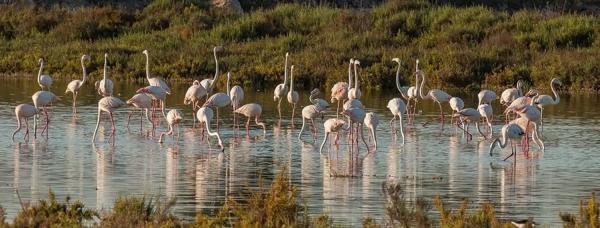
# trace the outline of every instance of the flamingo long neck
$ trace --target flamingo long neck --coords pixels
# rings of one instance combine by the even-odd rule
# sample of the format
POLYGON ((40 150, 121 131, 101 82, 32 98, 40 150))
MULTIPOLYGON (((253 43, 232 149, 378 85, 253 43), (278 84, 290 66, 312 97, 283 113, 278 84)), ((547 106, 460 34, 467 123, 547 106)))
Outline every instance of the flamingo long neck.
POLYGON ((41 76, 44 64, 44 63, 43 59, 40 63, 40 66, 38 74, 38 78, 37 79, 39 83, 41 80, 41 76))
POLYGON ((255 123, 263 128, 263 134, 266 134, 266 124, 263 122, 259 122, 259 118, 257 115, 255 118, 255 123))
POLYGON ((400 81, 400 62, 398 62, 398 66, 396 74, 396 86, 401 95, 406 98, 407 97, 406 94, 404 94, 401 88, 400 81))
POLYGON ((103 78, 105 81, 106 84, 107 74, 107 56, 105 56, 104 64, 103 73, 103 78))
POLYGON ((150 78, 149 67, 149 56, 147 52, 145 53, 144 53, 146 57, 146 76, 149 81, 151 77, 150 78))
POLYGON ((82 59, 81 62, 83 73, 82 83, 81 84, 85 83, 85 82, 87 78, 87 73, 86 68, 84 63, 84 59, 82 59))
POLYGON ((353 87, 352 72, 352 66, 353 64, 351 60, 348 67, 348 85, 349 83, 348 89, 351 89, 353 87))
POLYGON ((553 99, 553 104, 558 104, 560 101, 560 97, 557 91, 556 92, 555 84, 551 82, 551 89, 555 97, 554 101, 553 99))
POLYGON ((227 81, 226 85, 227 91, 226 89, 226 94, 229 93, 230 89, 230 72, 228 72, 227 77, 227 81))
POLYGON ((218 140, 220 146, 222 147, 222 141, 220 136, 218 132, 212 132, 210 129, 210 119, 206 119, 205 123, 206 127, 207 134, 210 136, 216 136, 218 140))
POLYGON ((218 63, 217 52, 215 48, 213 52, 214 56, 216 68, 215 69, 215 74, 213 78, 213 84, 215 80, 216 82, 219 72, 219 65, 218 63))
POLYGON ((283 83, 285 88, 286 83, 287 85, 288 69, 288 55, 286 54, 284 69, 284 81, 283 83))
POLYGON ((359 79, 357 71, 357 64, 354 65, 354 69, 355 85, 355 91, 359 91, 359 79))
POLYGON ((313 96, 317 95, 312 93, 311 94, 309 97, 309 101, 314 104, 318 103, 317 102, 316 98, 313 96))
MULTIPOLYGON (((427 99, 428 97, 429 96, 424 96, 423 93, 423 87, 425 83, 425 75, 421 75, 421 82, 420 86, 418 90, 419 90, 419 94, 422 100, 423 99, 427 99)), ((422 74, 419 72, 417 72, 417 74, 422 74)))
POLYGON ((293 93, 294 89, 294 82, 293 67, 290 71, 290 77, 291 75, 290 84, 290 92, 293 93))
POLYGON ((523 86, 521 81, 518 81, 517 84, 517 88, 516 86, 517 92, 517 94, 519 97, 523 96, 522 87, 523 86))

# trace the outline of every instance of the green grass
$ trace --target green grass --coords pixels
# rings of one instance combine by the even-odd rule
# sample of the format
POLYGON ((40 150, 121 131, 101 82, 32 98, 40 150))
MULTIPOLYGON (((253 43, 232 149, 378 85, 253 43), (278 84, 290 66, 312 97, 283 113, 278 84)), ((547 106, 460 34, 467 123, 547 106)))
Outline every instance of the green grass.
POLYGON ((477 90, 483 87, 487 88, 512 86, 520 78, 537 87, 549 87, 550 78, 556 77, 562 80, 566 91, 600 91, 600 23, 599 16, 526 9, 508 12, 481 6, 461 7, 445 5, 434 5, 422 0, 393 0, 370 9, 354 9, 292 4, 282 4, 237 15, 211 8, 203 1, 156 0, 140 10, 125 10, 108 6, 95 6, 72 9, 55 6, 48 8, 26 8, 9 5, 0 5, 0 72, 7 74, 22 73, 37 74, 37 59, 44 56, 47 60, 45 71, 57 78, 74 78, 80 73, 79 58, 83 53, 92 55, 91 76, 98 78, 103 63, 102 54, 108 51, 111 76, 119 80, 144 77, 144 57, 140 52, 147 48, 150 52, 153 73, 171 79, 210 77, 213 73, 212 46, 223 44, 227 49, 221 56, 223 73, 232 71, 235 82, 260 89, 269 88, 282 80, 284 53, 291 52, 291 63, 297 66, 295 75, 301 88, 328 87, 346 78, 346 62, 351 57, 360 58, 364 89, 394 89, 394 68, 392 57, 399 57, 404 63, 401 71, 405 85, 414 79, 408 76, 414 69, 414 59, 421 58, 430 86, 477 90))

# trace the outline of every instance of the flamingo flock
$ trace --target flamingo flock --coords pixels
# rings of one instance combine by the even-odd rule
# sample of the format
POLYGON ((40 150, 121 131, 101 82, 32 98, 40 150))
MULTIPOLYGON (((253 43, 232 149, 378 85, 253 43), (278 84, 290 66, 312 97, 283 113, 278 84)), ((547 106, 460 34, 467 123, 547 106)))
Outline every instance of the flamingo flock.
MULTIPOLYGON (((536 89, 530 89, 527 93, 523 93, 523 81, 517 81, 516 87, 505 89, 499 97, 493 90, 482 90, 477 94, 478 104, 466 108, 463 99, 436 88, 425 89, 427 76, 419 67, 420 61, 416 59, 414 72, 415 86, 401 86, 401 74, 403 63, 399 58, 390 59, 397 67, 395 81, 398 94, 386 104, 392 116, 389 123, 392 134, 397 138, 399 132, 402 144, 406 144, 403 119, 405 115, 409 125, 413 122, 419 100, 432 100, 439 108, 439 119, 442 131, 445 123, 444 104, 448 103, 452 111, 450 123, 463 131, 468 142, 474 138, 468 127, 473 123, 477 131, 484 139, 492 138, 494 115, 492 104, 496 99, 504 106, 505 124, 501 129, 498 136, 490 145, 490 156, 496 147, 504 148, 511 144, 512 152, 505 160, 516 155, 515 141, 520 139, 523 152, 527 154, 529 150, 529 137, 543 150, 544 146, 540 135, 543 130, 543 111, 546 106, 558 104, 561 100, 556 87, 561 85, 560 80, 553 78, 550 83, 553 95, 541 95, 536 89), (486 132, 481 131, 480 124, 484 126, 486 132)), ((280 124, 282 115, 281 101, 286 97, 291 109, 290 123, 293 129, 297 106, 303 103, 309 103, 301 109, 302 124, 297 139, 302 140, 303 133, 309 124, 313 143, 317 141, 319 119, 323 122, 324 136, 319 149, 321 154, 331 135, 335 133, 335 140, 331 141, 337 145, 342 137, 346 135, 350 146, 358 151, 360 137, 368 152, 374 152, 378 149, 377 134, 380 114, 367 109, 361 100, 360 77, 359 72, 360 60, 353 58, 348 61, 348 80, 335 83, 331 89, 330 103, 336 102, 335 117, 323 121, 325 115, 329 108, 329 103, 321 97, 319 89, 312 90, 307 101, 302 103, 300 93, 295 87, 295 72, 299 69, 294 65, 289 66, 290 54, 285 52, 283 83, 276 85, 274 92, 274 100, 277 106, 278 119, 280 124), (368 131, 369 144, 363 133, 364 126, 368 131)), ((137 90, 135 95, 124 101, 114 95, 114 82, 109 78, 108 61, 108 53, 104 54, 103 78, 95 83, 96 92, 101 96, 97 108, 97 123, 91 140, 95 143, 103 112, 108 114, 111 124, 110 141, 115 142, 116 126, 113 113, 118 109, 130 106, 134 108, 129 112, 127 127, 135 110, 139 110, 140 126, 140 133, 143 134, 143 123, 148 122, 151 126, 152 137, 163 118, 168 130, 161 133, 157 141, 163 144, 165 136, 173 135, 185 118, 183 110, 171 109, 166 113, 166 98, 173 92, 163 78, 150 74, 150 59, 148 49, 141 52, 146 58, 145 71, 148 85, 137 90)), ((259 103, 244 103, 244 91, 242 86, 238 85, 231 86, 232 73, 228 71, 225 91, 219 91, 217 86, 220 75, 218 53, 225 49, 221 46, 215 46, 213 50, 215 66, 215 75, 210 79, 194 80, 185 93, 183 104, 190 106, 192 115, 192 130, 198 121, 204 139, 204 130, 208 134, 207 139, 216 136, 220 150, 224 151, 223 141, 219 131, 221 123, 220 109, 231 106, 234 130, 239 128, 239 115, 246 117, 246 134, 250 136, 250 126, 252 121, 262 129, 264 136, 267 131, 266 123, 261 120, 263 109, 259 103), (211 123, 216 114, 216 129, 212 130, 211 123)), ((41 89, 32 96, 33 104, 20 104, 15 107, 17 126, 12 135, 13 142, 17 133, 25 126, 24 140, 29 141, 29 118, 34 117, 34 137, 37 137, 37 123, 40 115, 44 115, 45 123, 41 134, 48 138, 50 121, 48 109, 53 103, 59 102, 60 98, 50 91, 53 82, 51 76, 43 74, 45 60, 40 57, 37 81, 41 89)), ((86 64, 91 62, 90 55, 83 55, 80 60, 82 69, 82 78, 68 83, 65 93, 72 93, 72 114, 77 114, 77 98, 88 78, 86 64)))

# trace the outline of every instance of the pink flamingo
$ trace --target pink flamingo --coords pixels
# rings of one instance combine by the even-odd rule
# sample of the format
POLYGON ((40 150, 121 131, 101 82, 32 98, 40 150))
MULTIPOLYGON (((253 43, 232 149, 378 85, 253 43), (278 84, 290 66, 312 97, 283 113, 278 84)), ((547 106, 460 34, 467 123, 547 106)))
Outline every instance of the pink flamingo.
POLYGON ((216 136, 218 140, 218 143, 220 147, 222 152, 224 151, 224 147, 220 136, 218 132, 211 132, 210 127, 210 122, 212 119, 214 115, 214 113, 212 109, 208 107, 201 107, 198 111, 196 115, 200 124, 205 122, 205 127, 207 132, 209 136, 216 136))
POLYGON ((554 105, 558 104, 560 101, 560 97, 557 91, 556 90, 555 85, 562 85, 561 81, 557 78, 553 78, 551 81, 551 89, 555 97, 554 100, 551 96, 547 95, 541 95, 533 102, 537 105, 536 106, 540 108, 541 112, 540 117, 540 121, 541 129, 543 132, 543 114, 544 108, 545 106, 554 105))
POLYGON ((111 97, 105 97, 101 99, 98 103, 98 115, 96 127, 94 131, 92 142, 93 143, 94 143, 101 119, 101 115, 103 111, 109 113, 112 126, 111 137, 112 138, 114 139, 116 129, 115 123, 113 115, 114 110, 118 109, 118 108, 126 106, 126 103, 121 100, 118 98, 110 96, 111 97))
POLYGON ((503 91, 500 98, 500 103, 504 105, 508 106, 516 99, 523 96, 522 88, 524 83, 520 80, 518 80, 517 83, 516 88, 509 88, 503 91))
POLYGON ((348 95, 348 91, 352 84, 352 71, 353 59, 350 59, 350 61, 348 67, 348 83, 344 82, 338 82, 332 87, 331 92, 331 103, 337 101, 337 104, 336 117, 339 117, 339 111, 341 102, 342 102, 346 99, 348 95))
POLYGON ((167 118, 166 118, 169 128, 170 129, 166 132, 161 133, 158 143, 163 143, 163 136, 166 135, 172 135, 173 133, 174 127, 178 127, 178 125, 183 119, 181 112, 175 109, 171 109, 167 114, 167 118))
POLYGON ((104 62, 103 75, 103 79, 95 84, 98 94, 105 97, 112 96, 113 92, 113 81, 108 78, 107 65, 107 61, 108 55, 106 52, 104 56, 105 57, 104 62))
POLYGON ((337 134, 343 127, 346 123, 344 120, 336 118, 331 118, 324 122, 324 128, 325 134, 324 139, 320 147, 319 151, 322 155, 322 151, 328 139, 330 134, 335 133, 337 134))
POLYGON ((149 55, 147 50, 145 50, 142 52, 146 57, 146 77, 148 82, 150 86, 156 86, 160 87, 165 90, 167 94, 171 94, 171 90, 164 80, 159 77, 154 76, 152 77, 150 76, 149 65, 149 55))
POLYGON ((497 138, 490 144, 490 148, 489 152, 491 157, 493 151, 497 144, 500 148, 505 148, 507 145, 509 139, 511 142, 511 154, 503 160, 506 160, 512 156, 515 155, 515 161, 516 159, 516 146, 513 142, 513 140, 518 140, 522 138, 525 134, 525 133, 521 127, 517 124, 514 123, 510 123, 503 126, 500 133, 501 135, 501 139, 497 138))
POLYGON ((83 71, 83 76, 82 80, 74 80, 70 82, 67 86, 65 93, 71 92, 73 95, 73 113, 77 113, 76 104, 76 99, 79 91, 81 87, 86 81, 87 77, 87 73, 84 61, 86 61, 84 60, 90 61, 90 57, 87 55, 83 55, 81 58, 81 64, 83 71))
POLYGON ((53 81, 50 75, 42 75, 42 71, 44 64, 44 59, 42 58, 40 58, 38 62, 39 62, 40 67, 37 79, 38 83, 40 86, 42 90, 46 89, 49 91, 53 81))
POLYGON ((266 127, 265 123, 259 121, 262 113, 262 109, 261 105, 254 103, 248 103, 250 104, 246 104, 239 108, 234 111, 234 113, 242 114, 243 115, 247 117, 246 128, 248 136, 249 134, 250 119, 254 117, 256 125, 261 126, 263 129, 263 135, 266 134, 266 127))
POLYGON ((12 141, 15 142, 14 138, 16 133, 19 132, 22 126, 21 120, 25 120, 26 129, 24 137, 24 141, 28 141, 29 131, 29 127, 28 122, 29 118, 39 114, 39 109, 38 109, 33 106, 29 104, 21 104, 15 107, 15 114, 17 121, 17 127, 13 133, 12 136, 12 141))
POLYGON ((297 91, 294 91, 294 75, 293 73, 294 69, 294 65, 292 65, 290 69, 290 78, 291 76, 290 85, 290 90, 287 95, 288 104, 289 103, 293 105, 292 112, 291 121, 293 127, 294 125, 294 119, 296 104, 298 103, 299 99, 299 95, 297 91))
MULTIPOLYGON (((151 123, 152 127, 152 134, 154 134, 155 127, 155 123, 150 118, 148 113, 149 111, 152 107, 152 98, 146 94, 144 93, 140 93, 136 94, 126 102, 128 105, 132 105, 135 107, 140 109, 140 133, 143 134, 143 119, 144 111, 145 109, 146 119, 151 123)), ((130 120, 131 116, 133 112, 134 111, 130 112, 128 116, 127 127, 129 127, 130 120)))
POLYGON ((274 91, 274 101, 278 101, 278 105, 277 107, 279 116, 279 120, 281 120, 281 101, 286 95, 288 91, 287 82, 288 70, 288 61, 289 53, 286 53, 285 57, 284 74, 284 82, 280 84, 277 85, 274 91))
POLYGON ((421 70, 417 69, 417 73, 420 74, 421 78, 421 84, 419 90, 421 99, 425 100, 426 99, 430 99, 437 103, 439 107, 440 111, 440 120, 443 127, 444 119, 444 114, 442 106, 442 103, 449 102, 449 101, 452 97, 447 93, 441 90, 437 89, 433 89, 428 92, 426 96, 423 93, 423 87, 425 83, 425 76, 422 72, 421 70))
MULTIPOLYGON (((235 111, 240 106, 241 102, 244 98, 244 92, 242 87, 238 85, 234 85, 229 92, 229 96, 231 100, 232 110, 235 111)), ((234 128, 238 128, 237 115, 234 111, 233 115, 234 117, 234 128)))
POLYGON ((368 112, 370 113, 366 113, 364 120, 364 124, 369 130, 374 141, 374 150, 372 151, 376 151, 377 149, 377 143, 376 130, 379 123, 379 119, 377 115, 373 112, 368 112))
POLYGON ((192 86, 190 86, 186 92, 184 99, 184 104, 186 105, 190 105, 192 106, 193 126, 195 126, 196 118, 195 116, 197 107, 198 107, 198 103, 203 97, 207 95, 207 93, 206 89, 202 86, 198 80, 194 80, 192 84, 192 86))
POLYGON ((223 46, 216 46, 213 48, 213 52, 215 63, 215 73, 213 79, 203 79, 200 83, 202 87, 204 87, 207 92, 207 99, 209 94, 211 94, 215 84, 214 83, 218 80, 219 72, 219 66, 218 62, 217 53, 224 50, 223 46))
MULTIPOLYGON (((47 108, 51 103, 56 102, 60 100, 56 95, 51 92, 47 91, 37 91, 32 97, 33 102, 35 107, 38 109, 42 108, 45 116, 46 116, 46 124, 43 130, 42 129, 42 134, 43 136, 44 132, 48 130, 49 126, 49 122, 50 122, 48 113, 47 108)), ((37 114, 35 119, 34 117, 34 138, 37 138, 37 122, 38 116, 37 114)), ((48 134, 45 135, 48 137, 48 134)))
MULTIPOLYGON (((403 145, 405 139, 403 129, 403 119, 402 115, 407 111, 407 106, 401 98, 393 98, 388 102, 387 107, 391 112, 393 116, 390 122, 391 128, 395 136, 398 133, 395 129, 394 122, 398 116, 400 123, 400 131, 402 138, 403 145)), ((401 63, 399 58, 393 58, 392 61, 396 62, 398 65, 396 76, 396 86, 402 97, 405 97, 410 103, 409 97, 405 94, 401 88, 400 83, 400 75, 399 77, 400 67, 401 63)))
POLYGON ((458 117, 460 120, 461 124, 457 124, 467 135, 467 141, 472 140, 472 135, 469 131, 469 123, 474 122, 478 132, 485 138, 486 136, 481 131, 478 123, 481 118, 481 116, 478 110, 471 108, 465 108, 456 113, 453 117, 458 117), (467 122, 466 127, 464 123, 464 122, 466 121, 467 122))

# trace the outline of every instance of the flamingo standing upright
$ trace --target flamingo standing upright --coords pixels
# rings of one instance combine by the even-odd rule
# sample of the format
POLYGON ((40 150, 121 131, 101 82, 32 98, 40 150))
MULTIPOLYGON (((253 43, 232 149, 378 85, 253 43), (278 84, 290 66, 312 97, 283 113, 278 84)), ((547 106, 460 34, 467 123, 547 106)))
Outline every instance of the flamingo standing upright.
POLYGON ((351 126, 356 123, 356 131, 354 134, 357 136, 355 137, 356 141, 350 143, 352 144, 356 143, 358 147, 358 135, 360 134, 363 141, 363 142, 367 148, 367 152, 369 150, 368 145, 366 142, 362 129, 366 115, 365 111, 363 109, 357 108, 349 108, 351 109, 346 109, 341 112, 341 114, 346 116, 349 117, 350 121, 350 126, 351 126))
POLYGON ((220 126, 219 117, 219 109, 223 107, 225 107, 229 105, 231 101, 228 92, 230 89, 230 73, 228 73, 227 76, 226 92, 220 92, 216 93, 211 96, 207 100, 203 105, 203 107, 205 107, 216 108, 217 112, 216 118, 217 126, 217 131, 219 131, 219 124, 220 126))
POLYGON ((478 106, 478 110, 481 116, 485 118, 485 121, 488 127, 490 137, 494 136, 493 135, 492 123, 493 119, 493 110, 491 105, 489 104, 482 104, 478 106))
POLYGON ((166 118, 169 128, 170 129, 166 132, 161 133, 158 143, 163 143, 163 136, 166 135, 172 135, 175 127, 178 127, 178 124, 183 120, 183 116, 181 112, 175 109, 171 109, 167 114, 167 118, 166 118))
POLYGON ((300 131, 298 135, 298 139, 301 140, 302 134, 305 128, 306 124, 306 120, 309 119, 311 122, 311 127, 312 125, 311 131, 313 139, 314 141, 316 138, 317 130, 314 121, 314 119, 318 117, 324 111, 327 107, 323 102, 320 102, 318 98, 315 97, 319 94, 319 93, 318 89, 316 89, 311 92, 309 99, 312 104, 310 105, 305 106, 302 110, 302 126, 300 131))
POLYGON ((146 57, 146 77, 148 82, 150 86, 156 86, 160 87, 165 90, 167 94, 170 94, 171 93, 171 89, 170 88, 167 84, 162 78, 155 76, 150 77, 149 62, 149 55, 147 50, 145 50, 142 52, 146 57))
POLYGON ((344 120, 336 118, 331 118, 324 122, 324 128, 325 134, 324 139, 320 147, 319 151, 322 155, 322 151, 328 139, 330 134, 335 133, 337 134, 343 127, 346 123, 344 120))
POLYGON ((377 115, 373 112, 367 112, 364 119, 364 125, 369 129, 374 142, 374 150, 372 151, 376 151, 377 149, 377 143, 376 130, 379 123, 379 119, 377 115))
POLYGON ((508 116, 510 112, 515 112, 522 109, 526 106, 532 104, 533 100, 534 102, 533 97, 539 95, 537 91, 535 90, 530 90, 523 96, 517 98, 510 103, 505 110, 504 113, 506 117, 507 123, 508 121, 508 116))
MULTIPOLYGON (((520 109, 514 110, 516 111, 518 115, 527 120, 527 123, 525 128, 525 133, 528 134, 529 130, 529 125, 532 124, 533 126, 535 136, 534 139, 535 141, 535 138, 539 139, 538 128, 538 123, 540 122, 541 118, 541 111, 535 106, 534 105, 534 101, 540 96, 538 95, 537 95, 532 98, 531 99, 531 104, 527 105, 520 109)), ((526 151, 528 151, 529 145, 528 141, 528 137, 526 137, 526 151)), ((544 148, 543 144, 540 145, 538 144, 543 151, 544 148)))
POLYGON ((254 103, 250 103, 242 106, 234 111, 234 113, 235 113, 241 114, 247 117, 246 128, 248 136, 249 134, 250 119, 254 117, 256 125, 261 126, 263 129, 263 135, 266 134, 266 126, 264 122, 259 121, 262 113, 262 109, 261 105, 254 103))
POLYGON ((515 160, 516 158, 516 146, 513 142, 513 140, 518 140, 522 138, 525 134, 524 130, 518 125, 514 123, 510 123, 503 126, 500 133, 501 135, 501 139, 497 138, 490 144, 490 148, 489 152, 491 157, 494 149, 497 145, 501 148, 505 148, 507 145, 509 139, 511 142, 511 154, 503 160, 506 160, 512 156, 515 155, 515 160))
POLYGON ((452 112, 451 116, 452 116, 451 120, 451 124, 453 124, 454 118, 455 117, 453 117, 455 113, 460 111, 460 110, 464 109, 464 102, 461 98, 457 97, 453 97, 449 99, 449 104, 452 110, 452 112))
POLYGON ((82 80, 74 80, 70 82, 67 86, 65 93, 71 92, 73 95, 73 113, 77 113, 76 105, 76 101, 78 93, 81 87, 86 81, 87 77, 87 73, 84 61, 90 61, 90 57, 87 55, 83 55, 81 58, 81 64, 83 71, 83 76, 82 80))
MULTIPOLYGON (((132 105, 135 107, 140 109, 140 134, 143 134, 143 120, 144 110, 146 117, 147 121, 151 123, 152 127, 152 134, 154 134, 155 127, 155 123, 150 118, 148 113, 152 107, 152 98, 148 95, 145 93, 139 93, 137 94, 136 94, 126 102, 128 105, 132 105)), ((128 116, 127 127, 129 127, 130 120, 131 116, 133 113, 133 111, 131 111, 128 116)))
MULTIPOLYGON (((539 137, 539 133, 537 132, 537 128, 532 124, 530 124, 530 122, 527 118, 523 117, 519 117, 519 118, 513 120, 508 123, 511 124, 516 124, 521 127, 523 131, 527 133, 527 137, 531 136, 531 137, 539 148, 544 150, 544 145, 543 141, 539 137), (528 133, 531 132, 531 134, 528 133)), ((523 149, 523 151, 528 152, 528 139, 527 142, 523 144, 522 143, 523 149)))
POLYGON ((467 135, 467 141, 472 140, 472 135, 469 131, 469 123, 474 122, 478 132, 483 136, 486 137, 481 131, 479 125, 479 121, 481 118, 481 116, 478 110, 471 108, 466 108, 457 112, 453 117, 459 117, 460 119, 460 123, 462 124, 457 124, 467 135), (467 121, 466 125, 463 123, 467 121))
POLYGON ((43 58, 40 58, 38 62, 40 66, 40 68, 38 74, 37 81, 40 86, 42 90, 46 89, 49 91, 53 81, 50 75, 42 75, 42 72, 45 61, 43 58))
POLYGON ((214 113, 212 109, 208 107, 201 107, 197 112, 196 117, 197 117, 200 124, 205 122, 205 126, 207 133, 211 136, 216 136, 218 140, 218 143, 220 147, 222 152, 224 151, 224 147, 219 133, 217 132, 211 132, 210 127, 210 122, 212 119, 214 115, 214 113))
POLYGON ((543 132, 543 115, 544 107, 550 105, 555 105, 559 103, 560 101, 560 97, 555 87, 555 85, 562 85, 561 81, 557 78, 553 78, 550 83, 552 92, 555 97, 554 100, 551 96, 547 95, 539 95, 538 98, 534 100, 534 104, 538 107, 539 107, 541 111, 540 116, 540 124, 542 132, 543 132))
POLYGON ((498 97, 495 92, 494 92, 490 90, 483 90, 478 93, 478 101, 479 101, 478 105, 487 104, 491 104, 492 101, 498 99, 498 97))
POLYGON ((193 127, 195 126, 196 118, 195 116, 197 107, 198 107, 198 103, 202 98, 203 97, 207 95, 207 93, 206 89, 202 86, 198 80, 194 80, 192 84, 192 86, 190 86, 186 92, 184 99, 184 104, 187 105, 191 105, 192 107, 193 127))
MULTIPOLYGON (((229 95, 231 102, 230 102, 232 106, 232 111, 234 111, 240 106, 242 101, 244 98, 244 92, 242 87, 238 85, 234 85, 229 91, 229 95)), ((238 129, 237 115, 235 112, 233 113, 234 119, 234 127, 238 129)))
POLYGON ((449 102, 452 96, 451 96, 447 93, 441 90, 437 89, 433 89, 428 92, 426 96, 423 93, 423 87, 425 83, 425 76, 420 69, 417 69, 417 73, 419 73, 421 77, 421 84, 419 90, 420 95, 421 99, 425 100, 426 99, 430 99, 437 103, 439 107, 440 111, 440 120, 443 127, 444 119, 444 114, 442 106, 442 103, 449 102))
POLYGON ((113 92, 113 84, 112 80, 109 79, 107 75, 107 61, 108 55, 109 54, 105 53, 104 58, 103 78, 103 79, 95 85, 98 92, 101 96, 106 97, 112 96, 113 92))
POLYGON ((508 106, 516 99, 523 96, 522 88, 523 86, 523 82, 524 81, 518 80, 516 86, 516 88, 509 88, 503 91, 500 98, 500 103, 506 106, 508 106))
MULTIPOLYGON (((50 122, 48 113, 47 108, 51 103, 56 102, 60 100, 56 95, 51 92, 47 91, 37 91, 32 97, 32 98, 35 108, 39 109, 42 108, 45 116, 46 116, 46 124, 43 130, 42 131, 42 136, 44 132, 48 130, 49 126, 49 122, 50 122)), ((37 138, 37 121, 39 114, 34 118, 34 138, 37 138)), ((48 134, 45 135, 48 137, 48 134)))
POLYGON ((359 78, 358 74, 357 65, 360 65, 360 61, 356 59, 355 58, 353 62, 354 68, 354 87, 349 89, 348 94, 348 96, 349 100, 358 99, 360 99, 362 95, 359 85, 359 78))
POLYGON ((407 101, 407 109, 409 121, 411 118, 411 114, 414 119, 414 115, 416 112, 416 107, 418 102, 419 92, 419 82, 420 78, 418 72, 419 67, 418 66, 419 62, 417 59, 416 63, 415 74, 415 86, 412 86, 407 89, 407 93, 405 98, 407 101), (412 104, 412 109, 411 106, 411 102, 412 104))
POLYGON ((24 136, 24 141, 28 141, 29 131, 29 127, 28 122, 29 118, 39 114, 39 109, 29 104, 21 104, 15 107, 15 114, 17 121, 17 127, 13 133, 12 136, 12 141, 15 142, 14 138, 16 133, 20 131, 22 125, 21 121, 24 120, 26 129, 24 136))
MULTIPOLYGON (((400 98, 393 98, 388 102, 387 107, 391 112, 393 116, 390 122, 391 128, 395 136, 397 131, 395 129, 394 122, 397 116, 400 122, 400 131, 402 138, 402 144, 404 144, 405 139, 403 129, 403 119, 402 115, 407 111, 407 106, 404 101, 400 98)), ((400 66, 401 64, 399 58, 393 58, 392 61, 396 62, 398 65, 396 76, 396 86, 402 97, 407 97, 401 88, 400 83, 400 78, 399 74, 400 70, 400 66)))
POLYGON ((298 103, 299 99, 299 95, 297 91, 294 91, 294 73, 293 75, 294 70, 294 66, 293 64, 290 68, 290 78, 291 76, 290 85, 290 90, 287 94, 287 99, 289 103, 293 106, 292 108, 292 112, 291 121, 293 127, 294 125, 294 119, 296 104, 298 103))
POLYGON ((161 112, 164 118, 166 118, 165 107, 165 102, 167 93, 162 87, 156 86, 148 86, 139 89, 135 92, 138 93, 145 93, 149 95, 153 100, 157 100, 160 104, 161 112))
POLYGON ((331 101, 332 103, 336 101, 337 101, 337 104, 336 117, 339 117, 339 111, 341 102, 342 102, 347 98, 349 89, 352 85, 352 71, 353 59, 350 59, 350 61, 348 67, 348 82, 339 82, 335 84, 334 85, 331 90, 331 101))
POLYGON ((215 84, 214 83, 218 80, 219 74, 219 67, 217 55, 217 52, 223 51, 224 50, 223 46, 216 46, 213 48, 213 52, 215 63, 215 74, 213 78, 214 79, 203 79, 200 83, 205 89, 207 92, 207 98, 212 92, 213 88, 215 84))
POLYGON ((284 74, 284 82, 280 84, 277 85, 274 91, 274 101, 278 101, 278 105, 277 107, 279 116, 279 120, 281 120, 281 101, 286 95, 288 91, 287 83, 288 69, 288 61, 289 53, 286 53, 285 57, 284 74))
POLYGON ((94 144, 98 128, 101 121, 101 115, 103 111, 109 113, 112 126, 112 129, 110 137, 114 139, 114 137, 116 132, 116 128, 113 113, 116 109, 126 106, 126 103, 116 97, 108 96, 110 97, 104 97, 98 101, 98 115, 96 127, 94 131, 92 142, 94 144))

